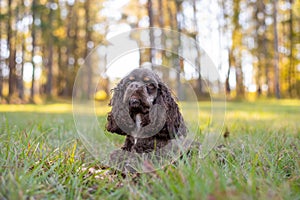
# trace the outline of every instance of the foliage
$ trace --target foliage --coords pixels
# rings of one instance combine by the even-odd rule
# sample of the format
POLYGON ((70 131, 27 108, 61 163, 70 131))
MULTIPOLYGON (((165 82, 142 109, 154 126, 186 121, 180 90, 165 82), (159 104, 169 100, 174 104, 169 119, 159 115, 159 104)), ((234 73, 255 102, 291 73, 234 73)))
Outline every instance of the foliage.
MULTIPOLYGON (((12 103, 34 101, 35 96, 46 95, 49 99, 53 96, 62 96, 71 97, 72 89, 77 71, 90 51, 99 44, 108 45, 107 37, 123 27, 127 29, 147 27, 151 26, 175 30, 193 37, 202 46, 202 41, 211 40, 213 47, 212 54, 218 54, 219 60, 215 58, 222 77, 218 82, 226 82, 226 91, 231 98, 244 98, 246 94, 255 92, 259 95, 295 98, 299 96, 300 91, 297 85, 300 79, 300 67, 299 50, 300 27, 299 0, 267 0, 257 1, 235 0, 216 0, 211 2, 191 0, 176 1, 149 0, 145 1, 132 0, 127 2, 110 0, 99 1, 89 0, 60 1, 56 0, 47 1, 43 0, 2 0, 0 6, 0 22, 1 26, 0 35, 1 46, 0 61, 0 93, 1 101, 12 103), (219 40, 219 46, 215 45, 214 40, 219 40), (219 36, 211 36, 218 32, 219 36)), ((140 64, 162 59, 160 64, 174 66, 179 72, 188 73, 181 58, 156 49, 140 51, 140 64)), ((203 79, 209 79, 201 74, 201 64, 199 60, 195 68, 199 71, 193 78, 198 96, 201 97, 205 91, 203 79)), ((108 94, 110 89, 109 78, 107 78, 105 88, 101 88, 108 94)), ((191 49, 200 59, 201 55, 200 48, 191 49)), ((181 48, 175 44, 171 44, 176 53, 181 48)), ((167 41, 159 41, 161 46, 169 45, 167 41)), ((106 59, 104 55, 101 61, 105 63, 106 59)), ((166 75, 165 71, 161 72, 166 75)))

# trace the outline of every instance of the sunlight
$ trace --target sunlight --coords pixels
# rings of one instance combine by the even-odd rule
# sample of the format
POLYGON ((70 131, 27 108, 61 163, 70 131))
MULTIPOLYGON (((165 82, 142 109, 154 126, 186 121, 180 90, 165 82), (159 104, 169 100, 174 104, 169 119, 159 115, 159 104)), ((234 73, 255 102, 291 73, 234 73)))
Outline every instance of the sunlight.
POLYGON ((134 51, 134 52, 129 53, 120 57, 107 66, 107 69, 106 74, 109 78, 113 79, 117 78, 121 78, 128 74, 131 71, 139 67, 139 53, 138 51, 134 51))
POLYGON ((72 104, 57 103, 57 104, 38 105, 0 105, 0 112, 28 112, 47 113, 72 113, 72 104))
MULTIPOLYGON (((23 80, 26 82, 31 82, 32 80, 33 66, 31 62, 26 62, 25 64, 24 62, 23 76, 23 80)), ((39 80, 42 74, 42 70, 41 67, 35 67, 35 80, 39 80)))

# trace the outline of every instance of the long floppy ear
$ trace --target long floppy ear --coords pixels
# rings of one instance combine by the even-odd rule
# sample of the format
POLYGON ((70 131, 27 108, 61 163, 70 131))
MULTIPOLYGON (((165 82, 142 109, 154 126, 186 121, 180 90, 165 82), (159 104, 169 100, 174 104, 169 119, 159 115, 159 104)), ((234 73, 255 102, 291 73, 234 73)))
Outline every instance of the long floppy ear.
POLYGON ((109 112, 107 118, 106 130, 110 132, 115 133, 122 135, 126 135, 126 134, 121 128, 120 129, 116 123, 114 118, 112 112, 109 112))
POLYGON ((167 86, 163 83, 159 83, 159 88, 157 102, 158 103, 162 105, 166 108, 166 112, 167 116, 166 123, 167 129, 171 138, 173 138, 183 136, 185 137, 187 133, 187 129, 185 125, 184 120, 179 110, 179 108, 175 100, 172 96, 171 92, 167 86))
POLYGON ((112 110, 108 113, 107 120, 106 128, 108 132, 116 133, 121 135, 125 135, 135 128, 135 124, 134 123, 130 117, 129 113, 128 108, 127 106, 124 106, 123 98, 125 91, 125 81, 123 78, 113 90, 113 96, 109 103, 109 106, 112 106, 112 110))
POLYGON ((124 94, 124 80, 121 80, 117 86, 113 89, 113 96, 110 101, 108 105, 111 106, 112 106, 112 110, 108 113, 107 119, 106 130, 110 132, 119 134, 124 135, 127 133, 123 132, 121 128, 119 128, 115 120, 113 112, 117 112, 118 107, 120 107, 120 100, 121 102, 124 94))

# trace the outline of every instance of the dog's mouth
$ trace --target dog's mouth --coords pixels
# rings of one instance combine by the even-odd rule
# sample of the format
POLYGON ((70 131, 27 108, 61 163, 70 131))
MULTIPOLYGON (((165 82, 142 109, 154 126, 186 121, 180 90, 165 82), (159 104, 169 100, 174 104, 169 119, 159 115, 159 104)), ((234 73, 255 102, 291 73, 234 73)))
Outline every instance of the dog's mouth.
POLYGON ((140 99, 133 97, 132 96, 129 100, 129 107, 135 109, 141 107, 142 102, 141 101, 140 99))
POLYGON ((136 92, 131 96, 129 97, 128 102, 129 110, 136 113, 144 113, 142 114, 148 113, 151 105, 147 101, 146 97, 141 93, 140 92, 136 92))
POLYGON ((149 113, 150 107, 149 105, 145 105, 141 100, 137 99, 130 99, 129 102, 129 111, 132 113, 139 114, 137 113, 145 114, 149 113))

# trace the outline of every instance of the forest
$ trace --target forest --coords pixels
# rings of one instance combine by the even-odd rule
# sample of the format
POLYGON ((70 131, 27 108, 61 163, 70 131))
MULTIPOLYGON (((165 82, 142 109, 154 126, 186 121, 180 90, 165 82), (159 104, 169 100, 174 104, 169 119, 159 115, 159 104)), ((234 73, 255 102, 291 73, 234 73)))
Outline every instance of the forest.
MULTIPOLYGON (((78 69, 85 63, 85 59, 92 50, 100 45, 104 48, 110 45, 108 41, 110 35, 138 28, 158 27, 173 30, 186 35, 196 40, 202 46, 214 47, 207 50, 211 53, 221 76, 219 82, 224 85, 226 96, 233 99, 238 98, 243 99, 250 95, 269 98, 300 98, 300 0, 216 0, 212 1, 198 0, 56 0, 0 0, 0 6, 0 95, 1 103, 22 103, 35 102, 39 99, 47 99, 55 97, 71 98, 73 86, 78 69)), ((172 62, 175 68, 185 72, 185 62, 180 59, 176 62, 176 56, 160 51, 150 49, 140 52, 138 64, 151 62, 158 57, 162 57, 161 65, 172 62)), ((189 81, 198 92, 199 96, 205 93, 202 83, 201 66, 197 67, 199 74, 191 77, 189 81)), ((109 88, 104 88, 104 97, 108 98, 109 88)), ((105 86, 109 87, 111 80, 107 77, 105 86)), ((166 45, 166 40, 160 43, 166 45)), ((201 53, 197 52, 200 58, 201 53)))

